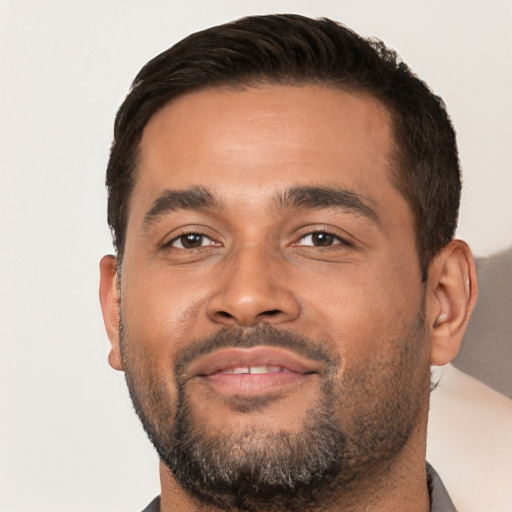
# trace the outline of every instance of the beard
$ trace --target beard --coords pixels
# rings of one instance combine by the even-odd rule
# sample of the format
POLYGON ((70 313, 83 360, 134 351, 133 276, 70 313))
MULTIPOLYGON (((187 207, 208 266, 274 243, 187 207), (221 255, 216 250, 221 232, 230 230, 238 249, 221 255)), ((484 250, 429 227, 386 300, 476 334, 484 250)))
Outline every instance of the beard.
MULTIPOLYGON (((135 353, 134 346, 143 347, 138 340, 130 340, 130 334, 121 327, 121 342, 127 383, 134 407, 161 460, 181 487, 199 502, 223 510, 321 510, 344 494, 349 497, 360 482, 368 482, 372 476, 385 473, 404 448, 428 400, 429 365, 424 356, 425 335, 424 307, 414 321, 401 329, 400 335, 392 340, 382 340, 395 348, 384 357, 369 358, 362 367, 350 367, 336 354, 327 349, 329 345, 268 325, 243 330, 223 329, 206 339, 194 341, 175 358, 174 371, 176 398, 172 399, 168 389, 169 383, 165 376, 157 376, 143 353, 135 353), (231 431, 229 423, 220 431, 212 431, 201 416, 201 411, 192 406, 182 371, 198 356, 225 347, 251 347, 260 345, 275 346, 289 349, 325 363, 318 397, 309 407, 299 431, 292 433, 285 429, 269 431, 248 427, 240 432, 231 431)), ((266 397, 235 397, 231 404, 232 409, 242 414, 265 408, 266 397)))

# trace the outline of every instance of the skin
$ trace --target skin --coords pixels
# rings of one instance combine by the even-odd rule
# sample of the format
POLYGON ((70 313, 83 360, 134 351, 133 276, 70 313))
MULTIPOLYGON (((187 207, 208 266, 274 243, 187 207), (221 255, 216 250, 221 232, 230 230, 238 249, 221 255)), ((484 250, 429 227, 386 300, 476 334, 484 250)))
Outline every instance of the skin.
MULTIPOLYGON (((320 341, 343 362, 336 378, 340 383, 351 370, 364 372, 387 360, 391 366, 405 343, 416 352, 408 378, 417 389, 418 413, 406 445, 392 461, 339 493, 335 506, 327 505, 323 510, 429 511, 424 463, 430 363, 446 364, 455 356, 477 294, 472 255, 464 242, 454 240, 431 261, 428 282, 422 284, 412 209, 391 182, 393 134, 387 109, 371 98, 313 85, 297 87, 268 85, 236 92, 225 89, 205 90, 184 95, 165 106, 151 118, 143 133, 136 185, 130 199, 126 243, 119 284, 115 258, 108 256, 102 258, 100 296, 112 349, 108 359, 113 367, 123 371, 129 358, 141 373, 145 369, 166 380, 166 399, 173 405, 177 398, 176 382, 172 377, 173 363, 195 340, 204 339, 223 328, 247 330, 264 323, 320 341), (319 187, 352 192, 366 208, 301 206, 278 203, 286 190, 298 187, 319 187), (156 202, 167 190, 182 191, 198 186, 206 188, 217 201, 213 206, 172 210, 154 215, 156 202), (413 325, 425 306, 425 334, 422 340, 402 339, 407 327, 413 325), (183 233, 201 233, 200 247, 184 248, 183 233), (119 302, 128 338, 122 357, 119 330, 119 302), (318 231, 331 234, 326 246, 316 245, 318 231)), ((298 379, 281 387, 270 380, 270 392, 255 381, 250 389, 254 396, 272 397, 264 406, 242 414, 232 403, 232 396, 249 397, 235 382, 223 388, 191 380, 187 388, 192 410, 213 432, 238 433, 248 430, 298 432, 320 391, 319 378, 298 379)), ((203 510, 176 482, 165 466, 161 466, 162 510, 203 510)), ((353 415, 362 404, 354 403, 347 409, 353 415)), ((383 393, 375 380, 373 394, 383 393)))

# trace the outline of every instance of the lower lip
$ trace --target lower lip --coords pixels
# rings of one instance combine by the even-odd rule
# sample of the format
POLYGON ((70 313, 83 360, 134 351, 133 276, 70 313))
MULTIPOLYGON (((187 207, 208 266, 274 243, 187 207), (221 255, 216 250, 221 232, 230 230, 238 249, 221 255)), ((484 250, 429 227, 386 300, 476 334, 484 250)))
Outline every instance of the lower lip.
POLYGON ((288 387, 297 385, 311 375, 307 373, 289 372, 272 372, 274 373, 252 374, 227 374, 217 373, 200 378, 221 392, 234 394, 255 395, 278 390, 288 387))

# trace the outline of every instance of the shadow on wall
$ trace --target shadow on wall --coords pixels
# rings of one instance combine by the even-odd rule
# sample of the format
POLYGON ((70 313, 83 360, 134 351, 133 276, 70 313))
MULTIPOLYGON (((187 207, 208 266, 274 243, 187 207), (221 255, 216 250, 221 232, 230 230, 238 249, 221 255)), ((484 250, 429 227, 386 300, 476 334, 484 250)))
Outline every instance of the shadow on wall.
POLYGON ((455 366, 508 397, 512 399, 512 247, 489 257, 477 258, 476 262, 479 290, 479 297, 472 317, 462 343, 461 349, 454 361, 455 366))

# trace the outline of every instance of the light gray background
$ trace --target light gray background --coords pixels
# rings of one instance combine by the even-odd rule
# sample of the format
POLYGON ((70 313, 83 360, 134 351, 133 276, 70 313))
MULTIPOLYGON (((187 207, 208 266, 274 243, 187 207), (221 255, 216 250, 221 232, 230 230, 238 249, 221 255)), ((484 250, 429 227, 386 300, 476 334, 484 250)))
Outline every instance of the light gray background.
POLYGON ((103 183, 115 112, 136 72, 147 60, 191 32, 248 14, 284 12, 333 17, 365 35, 376 35, 398 50, 406 62, 445 99, 458 133, 461 159, 465 177, 459 236, 467 240, 478 256, 488 255, 512 245, 512 174, 511 169, 512 113, 512 3, 508 0, 370 0, 296 0, 136 1, 64 0, 56 1, 0 0, 0 499, 1 512, 47 512, 137 512, 159 491, 157 460, 131 408, 122 376, 107 367, 107 344, 97 299, 98 261, 103 254, 112 251, 105 218, 106 196, 103 183))

